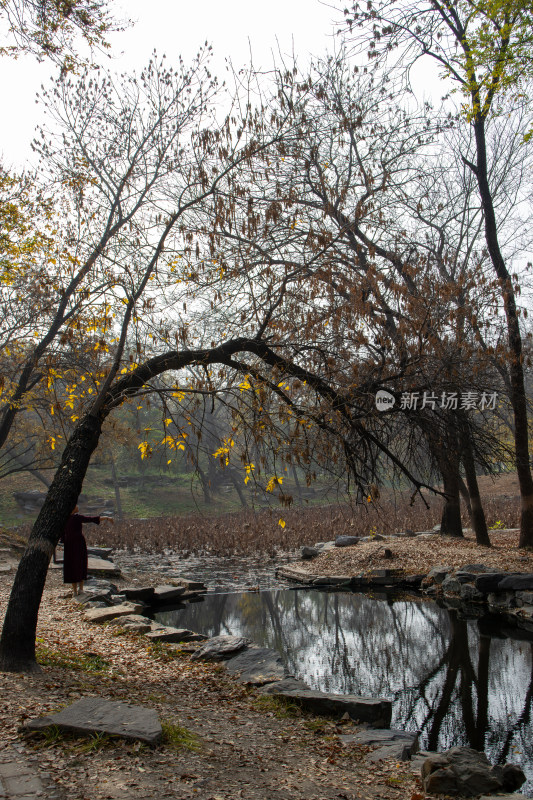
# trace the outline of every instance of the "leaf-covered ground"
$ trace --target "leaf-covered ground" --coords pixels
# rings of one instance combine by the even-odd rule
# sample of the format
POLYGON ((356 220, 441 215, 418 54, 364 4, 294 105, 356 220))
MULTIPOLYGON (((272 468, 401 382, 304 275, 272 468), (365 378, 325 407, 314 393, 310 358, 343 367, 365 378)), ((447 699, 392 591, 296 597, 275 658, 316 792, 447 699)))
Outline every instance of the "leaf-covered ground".
POLYGON ((533 572, 533 552, 518 549, 518 531, 494 530, 489 532, 491 548, 477 546, 473 534, 466 530, 464 538, 442 537, 436 534, 429 537, 397 538, 359 544, 355 546, 333 549, 312 560, 298 565, 302 570, 315 575, 331 575, 346 576, 357 575, 375 569, 400 569, 409 574, 426 574, 434 566, 440 565, 455 568, 476 564, 483 564, 497 571, 524 572, 533 572), (392 557, 385 557, 385 549, 392 551, 392 557))
MULTIPOLYGON (((78 741, 23 741, 20 757, 37 759, 41 770, 47 772, 68 800, 179 798, 273 800, 309 800, 358 799, 408 800, 419 791, 417 781, 406 764, 386 763, 368 766, 363 748, 340 746, 335 733, 350 731, 351 722, 335 723, 285 710, 270 701, 259 701, 257 694, 238 685, 220 666, 192 663, 186 655, 171 658, 164 647, 151 650, 141 637, 116 635, 116 628, 88 625, 67 593, 57 572, 49 576, 39 618, 38 645, 44 671, 39 675, 0 674, 3 703, 0 719, 0 747, 21 746, 19 726, 27 718, 44 715, 87 695, 138 703, 157 709, 161 719, 179 726, 196 736, 197 749, 165 745, 154 750, 118 741, 89 742, 89 749, 78 741)), ((0 610, 2 617, 12 578, 0 575, 0 610)))

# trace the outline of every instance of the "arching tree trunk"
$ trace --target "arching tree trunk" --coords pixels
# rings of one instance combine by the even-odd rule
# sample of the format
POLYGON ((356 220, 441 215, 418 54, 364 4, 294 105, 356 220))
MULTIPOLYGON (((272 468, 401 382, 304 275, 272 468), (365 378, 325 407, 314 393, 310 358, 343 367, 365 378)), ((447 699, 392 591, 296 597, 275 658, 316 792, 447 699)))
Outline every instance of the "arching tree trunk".
POLYGON ((38 516, 16 573, 6 614, 0 644, 0 669, 6 671, 39 671, 35 656, 35 640, 39 607, 46 580, 49 562, 68 518, 76 504, 91 457, 98 443, 102 425, 102 418, 88 415, 82 420, 65 447, 61 463, 55 475, 44 503, 38 516))

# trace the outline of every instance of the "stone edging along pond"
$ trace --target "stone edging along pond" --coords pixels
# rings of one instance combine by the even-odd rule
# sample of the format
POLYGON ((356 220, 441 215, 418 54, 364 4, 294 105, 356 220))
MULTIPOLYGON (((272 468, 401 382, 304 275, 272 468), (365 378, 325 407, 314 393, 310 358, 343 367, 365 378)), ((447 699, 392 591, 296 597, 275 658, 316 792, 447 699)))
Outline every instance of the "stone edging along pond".
MULTIPOLYGON (((323 716, 340 717, 347 715, 362 726, 352 735, 338 736, 345 746, 352 744, 376 747, 366 758, 370 763, 389 758, 413 762, 413 769, 420 772, 425 792, 435 794, 447 793, 462 796, 486 795, 481 800, 527 800, 523 795, 502 793, 516 791, 526 779, 522 769, 512 764, 491 766, 484 754, 465 747, 454 747, 444 753, 419 752, 418 733, 391 729, 392 702, 388 700, 327 693, 313 690, 302 681, 286 674, 278 652, 259 647, 246 638, 238 636, 218 636, 211 639, 191 631, 162 625, 143 615, 146 606, 155 600, 170 602, 188 593, 192 600, 195 592, 203 592, 206 588, 182 578, 182 586, 129 587, 116 594, 116 587, 104 581, 94 581, 88 592, 77 600, 85 609, 84 616, 87 622, 117 625, 126 632, 143 635, 152 643, 161 642, 190 654, 192 660, 221 662, 236 679, 255 688, 258 692, 298 705, 309 712, 323 716), (488 792, 498 792, 497 797, 488 792)), ((49 718, 33 720, 29 727, 36 726, 38 730, 51 723, 49 718)))
MULTIPOLYGON (((433 599, 444 601, 447 605, 464 611, 467 616, 477 617, 488 611, 501 616, 503 621, 512 622, 533 634, 533 573, 523 573, 499 571, 480 562, 457 567, 442 565, 435 566, 426 574, 409 574, 400 569, 370 569, 356 574, 344 575, 311 574, 308 565, 305 569, 297 564, 278 567, 275 576, 308 588, 327 590, 347 590, 367 592, 374 590, 392 590, 426 596, 433 599)), ((348 546, 353 543, 337 544, 333 542, 313 548, 302 547, 302 557, 308 561, 321 552, 326 552, 334 546, 348 546)))

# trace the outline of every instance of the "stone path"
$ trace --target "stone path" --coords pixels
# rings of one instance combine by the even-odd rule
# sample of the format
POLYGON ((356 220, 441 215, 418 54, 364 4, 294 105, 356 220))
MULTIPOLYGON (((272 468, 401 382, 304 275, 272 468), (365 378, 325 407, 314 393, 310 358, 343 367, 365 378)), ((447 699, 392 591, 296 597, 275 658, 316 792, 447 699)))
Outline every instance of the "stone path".
POLYGON ((23 755, 22 749, 6 748, 0 752, 0 798, 7 800, 34 800, 41 797, 51 800, 61 800, 64 796, 62 792, 46 773, 39 771, 36 760, 31 761, 23 755))

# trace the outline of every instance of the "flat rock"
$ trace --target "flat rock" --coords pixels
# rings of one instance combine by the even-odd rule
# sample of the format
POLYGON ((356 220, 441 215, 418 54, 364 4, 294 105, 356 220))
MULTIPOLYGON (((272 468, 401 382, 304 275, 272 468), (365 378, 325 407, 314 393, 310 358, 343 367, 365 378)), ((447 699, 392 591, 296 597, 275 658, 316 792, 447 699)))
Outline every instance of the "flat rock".
POLYGON ((377 744, 383 746, 389 745, 393 743, 402 742, 411 745, 413 755, 418 749, 418 732, 408 732, 397 729, 380 729, 366 728, 352 735, 340 735, 339 738, 343 743, 354 743, 371 746, 377 744))
POLYGON ((279 695, 285 692, 309 690, 309 686, 304 682, 291 676, 287 676, 281 680, 267 684, 259 688, 258 692, 262 694, 273 695, 271 694, 279 695))
POLYGON ((336 538, 334 543, 335 547, 344 547, 356 545, 360 542, 360 537, 347 535, 343 535, 336 538))
POLYGON ((152 630, 154 625, 153 621, 150 619, 141 615, 135 614, 130 614, 130 615, 119 617, 111 620, 109 624, 115 626, 123 628, 128 631, 141 634, 152 630))
POLYGON ((110 621, 113 619, 139 613, 145 609, 143 605, 131 603, 128 602, 120 605, 103 608, 95 608, 86 610, 84 616, 87 621, 95 623, 102 623, 110 621))
POLYGON ((161 739, 162 731, 160 722, 156 712, 152 709, 142 706, 131 705, 115 701, 110 701, 92 697, 87 697, 79 700, 70 706, 55 714, 30 720, 23 725, 26 729, 39 731, 53 725, 62 730, 89 736, 96 733, 106 733, 140 741, 153 745, 157 744, 161 739))
POLYGON ((147 602, 151 601, 153 599, 155 590, 153 586, 128 586, 130 587, 125 587, 121 590, 128 600, 139 600, 147 602))
POLYGON ((509 575, 501 580, 497 587, 497 591, 514 591, 533 590, 533 573, 522 573, 524 574, 509 575))
POLYGON ((200 581, 187 578, 181 576, 177 576, 172 578, 173 584, 179 587, 182 587, 187 590, 192 591, 207 591, 207 587, 204 583, 200 581))
POLYGON ((190 637, 194 635, 193 631, 186 629, 179 629, 168 626, 164 626, 146 633, 146 638, 153 642, 160 642, 177 643, 191 641, 190 637))
POLYGON ((375 535, 366 536, 361 538, 359 542, 363 543, 383 541, 385 537, 380 534, 373 534, 375 535))
POLYGON ((113 548, 95 547, 89 546, 87 549, 88 556, 108 560, 113 552, 113 548))
POLYGON ((210 639, 193 654, 192 659, 196 660, 215 661, 219 661, 228 659, 247 647, 252 641, 244 637, 234 636, 217 636, 210 639))
POLYGON ((120 570, 113 562, 99 558, 91 557, 89 555, 88 562, 88 574, 99 576, 118 577, 122 577, 122 574, 120 570))
POLYGON ((226 669, 231 673, 239 675, 240 682, 251 685, 260 686, 274 682, 278 682, 284 678, 285 673, 281 658, 277 652, 269 649, 257 647, 249 647, 225 662, 226 669))
POLYGON ((312 559, 320 554, 321 550, 315 547, 303 546, 301 549, 300 555, 302 559, 312 559))
POLYGON ((72 599, 77 603, 83 606, 90 604, 96 601, 102 602, 104 606, 109 606, 113 605, 111 598, 110 592, 100 593, 84 592, 86 591, 74 596, 72 599))
POLYGON ((115 584, 108 580, 101 578, 89 577, 84 586, 84 592, 103 593, 107 592, 110 595, 118 592, 118 588, 115 584))
POLYGON ((475 580, 475 585, 478 590, 485 594, 491 593, 497 591, 499 583, 506 577, 507 573, 499 572, 490 573, 479 575, 475 580))
POLYGON ((295 702, 305 709, 322 716, 341 717, 347 712, 352 719, 364 722, 368 722, 377 727, 387 727, 390 723, 392 711, 392 704, 390 700, 369 698, 352 695, 342 695, 330 694, 312 690, 298 690, 274 691, 270 694, 278 695, 295 702))
POLYGON ((154 588, 153 599, 154 603, 163 603, 172 601, 181 598, 185 591, 185 587, 181 586, 161 585, 154 588))
POLYGON ((373 751, 366 756, 366 761, 373 763, 388 759, 393 759, 396 761, 409 761, 411 757, 411 749, 409 744, 400 741, 392 744, 382 746, 373 751))

